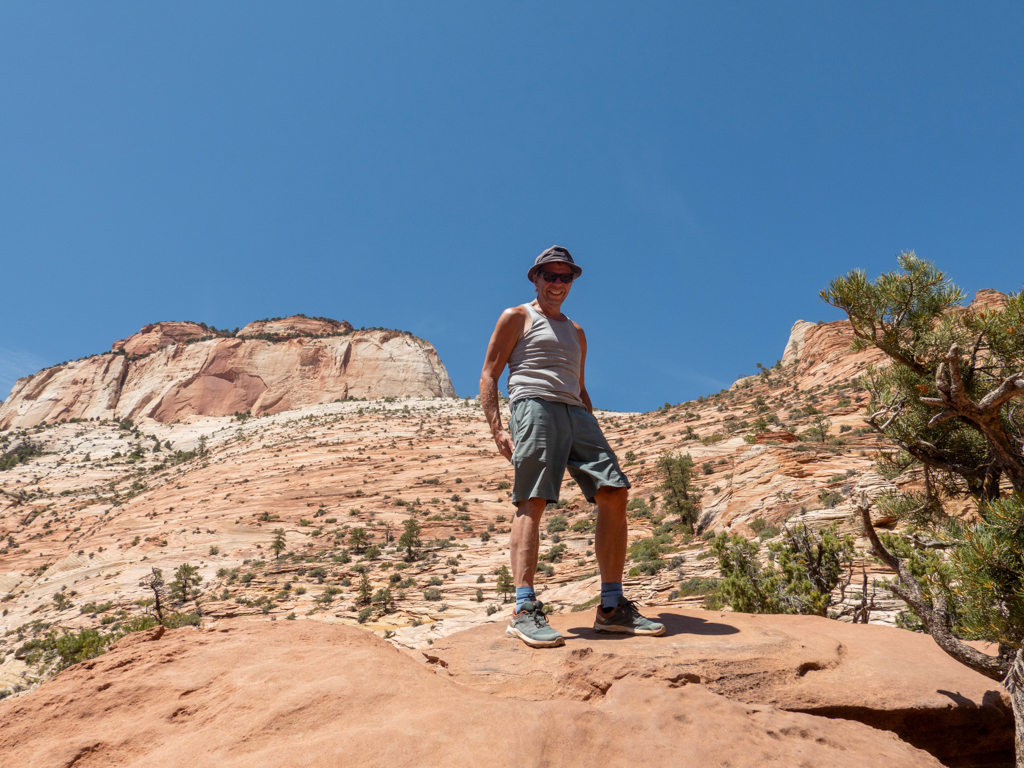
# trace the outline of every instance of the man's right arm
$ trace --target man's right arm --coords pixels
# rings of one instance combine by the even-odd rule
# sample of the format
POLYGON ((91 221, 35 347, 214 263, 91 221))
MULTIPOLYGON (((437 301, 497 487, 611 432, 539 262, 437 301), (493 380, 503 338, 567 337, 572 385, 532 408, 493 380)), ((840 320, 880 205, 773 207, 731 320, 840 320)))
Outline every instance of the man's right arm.
POLYGON ((526 313, 521 307, 506 309, 499 318, 489 343, 480 381, 480 393, 482 408, 500 454, 510 461, 514 447, 511 437, 501 424, 497 384, 515 345, 521 336, 525 325, 526 313))

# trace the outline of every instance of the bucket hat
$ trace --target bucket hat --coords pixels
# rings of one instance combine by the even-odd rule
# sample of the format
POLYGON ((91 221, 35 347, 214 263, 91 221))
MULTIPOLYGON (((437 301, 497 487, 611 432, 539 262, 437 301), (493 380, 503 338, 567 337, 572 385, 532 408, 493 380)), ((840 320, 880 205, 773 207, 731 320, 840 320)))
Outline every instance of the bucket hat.
POLYGON ((568 264, 573 272, 574 277, 579 277, 582 273, 582 268, 576 264, 568 250, 560 246, 552 246, 540 254, 536 259, 534 265, 528 270, 528 278, 532 283, 536 274, 545 264, 560 262, 568 264))

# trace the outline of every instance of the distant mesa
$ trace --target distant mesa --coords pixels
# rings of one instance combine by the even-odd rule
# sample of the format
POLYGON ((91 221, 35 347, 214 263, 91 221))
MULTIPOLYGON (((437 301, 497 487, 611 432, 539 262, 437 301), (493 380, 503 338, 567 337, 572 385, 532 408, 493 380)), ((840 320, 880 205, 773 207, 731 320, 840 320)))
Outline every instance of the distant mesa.
POLYGON ((298 315, 257 321, 231 333, 195 322, 162 322, 145 326, 137 333, 114 343, 111 352, 58 365, 19 380, 0 409, 0 429, 23 428, 70 418, 150 418, 163 423, 191 416, 222 416, 244 411, 256 416, 347 398, 420 397, 456 397, 452 382, 433 345, 406 332, 381 328, 355 330, 349 322, 298 315))

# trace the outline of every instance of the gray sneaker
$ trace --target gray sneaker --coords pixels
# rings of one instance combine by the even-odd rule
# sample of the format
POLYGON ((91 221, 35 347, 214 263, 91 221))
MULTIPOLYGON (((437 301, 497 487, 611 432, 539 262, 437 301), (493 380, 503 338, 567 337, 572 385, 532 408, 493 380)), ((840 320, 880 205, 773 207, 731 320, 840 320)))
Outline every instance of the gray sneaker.
POLYGON ((665 625, 647 619, 641 615, 635 603, 620 595, 618 599, 618 606, 612 611, 606 612, 602 607, 598 607, 596 617, 593 628, 599 632, 606 633, 623 633, 639 635, 659 636, 665 634, 665 625))
POLYGON ((540 601, 532 602, 523 602, 522 609, 518 612, 514 612, 509 625, 506 630, 506 636, 519 638, 530 647, 554 647, 564 645, 564 638, 548 624, 542 609, 543 605, 540 601))

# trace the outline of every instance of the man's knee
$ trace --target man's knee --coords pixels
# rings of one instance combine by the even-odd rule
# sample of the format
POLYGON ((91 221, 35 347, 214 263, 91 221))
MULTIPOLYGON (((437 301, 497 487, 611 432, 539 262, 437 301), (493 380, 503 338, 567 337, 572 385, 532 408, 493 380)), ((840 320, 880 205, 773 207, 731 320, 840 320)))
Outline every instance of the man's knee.
POLYGON ((595 496, 595 500, 600 508, 612 511, 620 511, 624 514, 628 498, 628 488, 620 487, 604 486, 598 490, 595 496))
POLYGON ((516 516, 529 516, 535 520, 539 520, 545 510, 547 503, 546 499, 538 498, 532 498, 518 503, 516 516))

